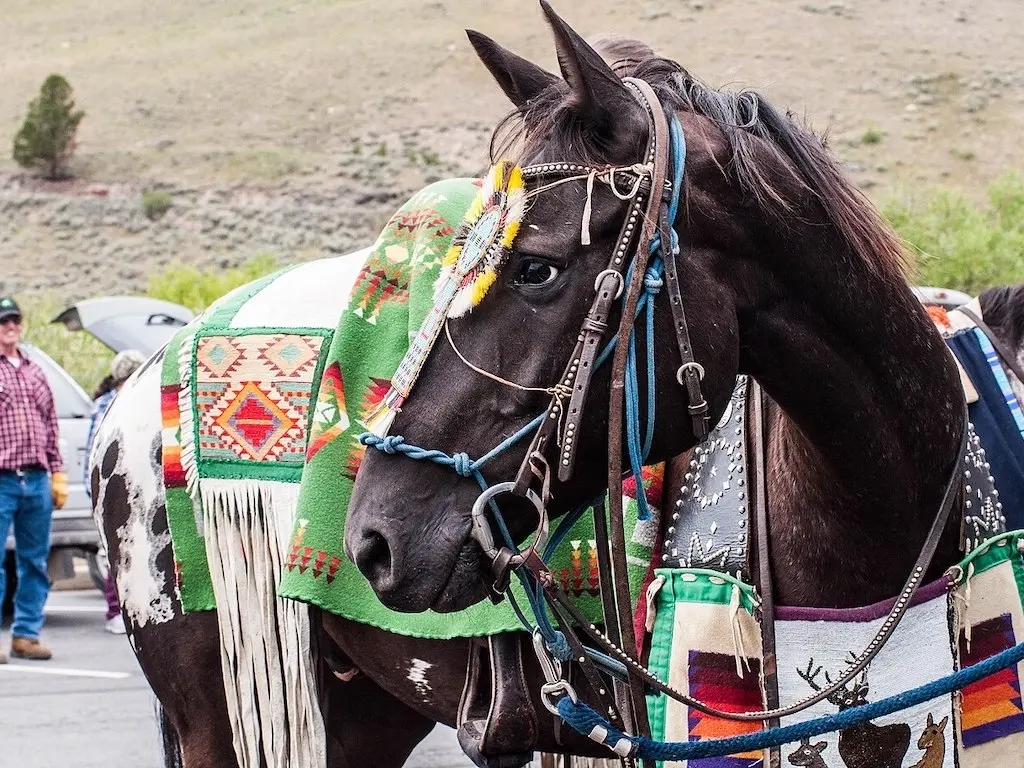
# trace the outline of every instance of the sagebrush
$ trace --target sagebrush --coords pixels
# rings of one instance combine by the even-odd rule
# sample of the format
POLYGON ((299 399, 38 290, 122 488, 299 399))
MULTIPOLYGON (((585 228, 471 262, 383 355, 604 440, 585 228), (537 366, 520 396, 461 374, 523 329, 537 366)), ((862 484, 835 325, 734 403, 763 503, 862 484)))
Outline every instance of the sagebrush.
POLYGON ((144 215, 151 220, 158 219, 172 207, 173 201, 171 193, 165 190, 145 190, 142 194, 142 206, 144 215))
POLYGON ((198 313, 207 308, 211 303, 231 290, 282 268, 274 254, 262 253, 251 258, 241 266, 218 271, 214 270, 201 270, 193 266, 176 262, 150 277, 148 283, 148 295, 182 305, 198 313))
POLYGON ((903 239, 916 262, 916 274, 911 278, 920 284, 957 289, 974 296, 987 287, 1024 282, 1024 175, 1014 171, 998 179, 989 186, 985 200, 975 203, 960 191, 949 189, 932 189, 920 195, 891 200, 883 208, 885 215, 903 239))
MULTIPOLYGON (((1015 171, 992 183, 984 200, 977 203, 956 190, 932 189, 923 194, 890 200, 882 206, 883 213, 901 236, 914 258, 916 272, 910 278, 917 284, 953 288, 974 295, 991 286, 1024 282, 1024 176, 1015 171)), ((235 288, 284 268, 273 254, 259 253, 239 267, 217 270, 176 263, 149 277, 148 294, 202 312, 215 300, 235 288)), ((54 295, 23 297, 28 324, 26 338, 48 352, 90 392, 106 372, 112 353, 85 333, 71 333, 47 322, 62 309, 54 295)))

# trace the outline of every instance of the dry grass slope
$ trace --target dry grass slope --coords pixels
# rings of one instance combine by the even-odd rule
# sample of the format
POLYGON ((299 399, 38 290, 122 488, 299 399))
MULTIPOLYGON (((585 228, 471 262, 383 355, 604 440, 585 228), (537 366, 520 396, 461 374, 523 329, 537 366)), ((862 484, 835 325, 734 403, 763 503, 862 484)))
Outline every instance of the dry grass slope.
MULTIPOLYGON (((81 164, 90 174, 108 179, 136 175, 207 183, 216 179, 312 176, 360 136, 416 126, 430 131, 472 120, 492 123, 506 107, 464 38, 463 27, 475 27, 554 69, 549 35, 533 0, 329 0, 207 0, 184 3, 152 3, 141 0, 6 0, 0 34, 5 63, 0 102, 0 148, 8 147, 25 105, 49 71, 59 71, 69 77, 88 116, 81 129, 81 164)), ((831 127, 836 148, 866 186, 884 189, 948 180, 978 190, 1005 168, 1024 166, 1024 148, 1018 138, 1024 112, 1024 51, 1013 31, 1024 27, 1024 4, 1002 0, 856 0, 811 2, 800 0, 559 0, 555 7, 585 34, 613 31, 640 36, 715 85, 758 87, 777 103, 805 115, 820 129, 831 127)), ((446 136, 438 132, 436 151, 446 153, 446 136)))

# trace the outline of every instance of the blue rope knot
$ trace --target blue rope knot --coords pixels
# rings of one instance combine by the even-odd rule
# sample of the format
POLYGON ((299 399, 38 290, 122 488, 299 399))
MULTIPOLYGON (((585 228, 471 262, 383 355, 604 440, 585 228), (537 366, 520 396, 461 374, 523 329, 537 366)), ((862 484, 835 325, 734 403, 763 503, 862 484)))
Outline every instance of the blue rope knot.
POLYGON ((664 283, 655 270, 648 268, 645 274, 644 283, 644 287, 647 293, 653 295, 657 295, 660 291, 664 283))
POLYGON ((555 631, 551 640, 545 640, 545 644, 549 652, 559 660, 564 662, 569 660, 572 654, 571 649, 565 636, 561 631, 555 631))
POLYGON ((376 446, 380 450, 388 454, 394 454, 401 451, 404 444, 404 437, 400 435, 386 436, 380 439, 376 446))
POLYGON ((468 454, 463 452, 459 452, 452 455, 453 467, 458 474, 464 477, 472 477, 474 470, 473 463, 468 454))

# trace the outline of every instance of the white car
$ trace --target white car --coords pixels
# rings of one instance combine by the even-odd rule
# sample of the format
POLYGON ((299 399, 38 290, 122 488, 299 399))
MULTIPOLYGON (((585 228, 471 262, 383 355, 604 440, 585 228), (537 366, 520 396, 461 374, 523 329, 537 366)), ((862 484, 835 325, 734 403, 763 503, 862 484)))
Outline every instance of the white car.
MULTIPOLYGON (((78 551, 86 555, 94 581, 102 588, 102 566, 98 560, 99 534, 93 520, 90 501, 83 480, 83 465, 87 451, 87 440, 93 401, 71 375, 40 349, 24 343, 27 354, 42 367, 53 392, 59 425, 61 451, 69 483, 69 498, 63 509, 54 510, 51 537, 51 576, 67 570, 71 553, 78 551)), ((61 322, 71 330, 88 332, 114 351, 136 349, 148 357, 163 347, 176 330, 192 319, 193 313, 180 305, 146 297, 103 297, 80 302, 66 309, 51 322, 61 322)), ((6 536, 6 564, 9 583, 13 585, 14 571, 13 536, 6 536)), ((14 591, 8 587, 6 603, 10 603, 14 591)))
POLYGON ((971 300, 971 296, 958 290, 934 287, 914 287, 913 291, 922 304, 939 306, 949 311, 967 303, 971 300))

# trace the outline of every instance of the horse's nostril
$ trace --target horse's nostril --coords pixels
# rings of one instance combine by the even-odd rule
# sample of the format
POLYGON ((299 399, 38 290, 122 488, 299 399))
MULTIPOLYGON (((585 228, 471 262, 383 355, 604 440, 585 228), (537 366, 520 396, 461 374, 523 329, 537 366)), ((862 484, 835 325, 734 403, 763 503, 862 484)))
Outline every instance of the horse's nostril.
POLYGON ((379 585, 381 581, 389 579, 391 575, 392 557, 390 546, 384 536, 378 532, 371 530, 364 534, 363 541, 357 559, 357 565, 367 578, 375 585, 379 585))

